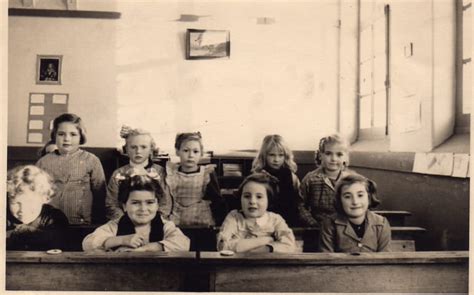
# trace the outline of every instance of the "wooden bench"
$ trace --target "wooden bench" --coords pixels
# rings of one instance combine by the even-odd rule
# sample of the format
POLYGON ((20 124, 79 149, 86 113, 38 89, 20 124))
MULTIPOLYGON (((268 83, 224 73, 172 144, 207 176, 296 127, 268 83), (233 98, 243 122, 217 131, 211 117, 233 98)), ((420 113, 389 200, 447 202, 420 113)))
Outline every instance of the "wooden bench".
POLYGON ((366 253, 356 256, 345 253, 324 253, 278 254, 273 253, 263 254, 239 254, 229 257, 224 257, 215 252, 206 252, 200 253, 200 265, 206 265, 210 275, 210 291, 223 292, 352 292, 362 293, 371 292, 421 293, 426 292, 459 293, 468 291, 468 251, 462 252, 436 252, 366 253))
POLYGON ((391 226, 404 226, 405 224, 405 219, 410 216, 411 216, 411 213, 407 211, 397 210, 374 210, 373 212, 383 216, 387 218, 391 226))

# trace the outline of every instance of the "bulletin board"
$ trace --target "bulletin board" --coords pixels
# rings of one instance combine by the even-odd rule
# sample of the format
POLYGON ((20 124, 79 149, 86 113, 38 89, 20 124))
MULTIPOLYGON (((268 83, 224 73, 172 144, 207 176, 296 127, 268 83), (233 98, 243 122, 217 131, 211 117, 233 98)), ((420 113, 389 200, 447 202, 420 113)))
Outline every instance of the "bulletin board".
POLYGON ((63 93, 30 93, 28 111, 27 134, 27 143, 46 143, 50 138, 50 134, 53 126, 53 122, 56 117, 63 113, 66 113, 68 109, 69 94, 63 93))

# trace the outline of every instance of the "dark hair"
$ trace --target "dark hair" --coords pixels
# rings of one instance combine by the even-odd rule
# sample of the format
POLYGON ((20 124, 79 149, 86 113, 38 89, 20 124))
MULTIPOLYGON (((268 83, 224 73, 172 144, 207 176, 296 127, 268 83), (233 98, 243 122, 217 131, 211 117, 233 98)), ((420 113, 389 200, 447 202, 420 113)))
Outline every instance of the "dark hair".
POLYGON ((78 116, 74 114, 70 113, 64 113, 55 118, 53 122, 53 128, 51 132, 51 141, 55 143, 56 141, 56 135, 58 128, 60 124, 66 122, 75 124, 80 134, 80 140, 79 144, 85 144, 87 140, 86 139, 86 133, 84 124, 81 118, 78 116))
POLYGON ((146 175, 134 175, 132 176, 125 176, 126 179, 120 180, 119 184, 118 199, 120 203, 125 204, 128 200, 130 193, 134 191, 146 191, 153 192, 156 198, 159 199, 162 194, 162 189, 158 181, 158 180, 151 178, 146 175))
POLYGON ((38 150, 38 155, 40 158, 46 155, 47 153, 48 155, 47 149, 50 145, 54 145, 57 143, 53 142, 55 141, 49 140, 42 148, 38 150))
POLYGON ((203 154, 203 150, 202 137, 200 132, 198 131, 199 132, 185 133, 179 133, 176 135, 175 142, 175 149, 178 150, 179 150, 184 142, 190 141, 194 140, 199 142, 201 149, 201 155, 203 154))
POLYGON ((346 176, 345 176, 338 181, 336 185, 335 199, 335 208, 338 213, 345 215, 345 211, 343 210, 341 198, 342 198, 342 189, 346 186, 351 185, 355 183, 362 183, 365 187, 368 194, 369 204, 369 209, 375 208, 380 204, 380 200, 377 197, 377 187, 375 182, 359 174, 355 173, 352 173, 346 176))
POLYGON ((240 198, 242 197, 243 187, 250 182, 255 182, 261 184, 265 187, 267 195, 268 201, 268 210, 271 210, 273 206, 274 197, 278 192, 278 179, 266 172, 261 172, 257 173, 253 173, 246 177, 240 185, 236 193, 236 195, 240 198))

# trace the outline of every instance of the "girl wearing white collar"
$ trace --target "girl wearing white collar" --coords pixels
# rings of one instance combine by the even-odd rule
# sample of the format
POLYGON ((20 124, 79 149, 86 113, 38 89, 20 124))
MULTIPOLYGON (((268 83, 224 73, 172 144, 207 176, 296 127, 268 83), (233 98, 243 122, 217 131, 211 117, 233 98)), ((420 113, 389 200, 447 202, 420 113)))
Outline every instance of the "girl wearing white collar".
POLYGON ((246 178, 240 186, 238 192, 241 197, 241 210, 233 210, 228 214, 223 223, 217 238, 217 248, 219 251, 224 250, 230 250, 236 252, 273 252, 290 253, 296 250, 294 234, 285 221, 279 214, 267 211, 269 200, 274 196, 276 179, 268 174, 264 173, 254 173, 246 178))

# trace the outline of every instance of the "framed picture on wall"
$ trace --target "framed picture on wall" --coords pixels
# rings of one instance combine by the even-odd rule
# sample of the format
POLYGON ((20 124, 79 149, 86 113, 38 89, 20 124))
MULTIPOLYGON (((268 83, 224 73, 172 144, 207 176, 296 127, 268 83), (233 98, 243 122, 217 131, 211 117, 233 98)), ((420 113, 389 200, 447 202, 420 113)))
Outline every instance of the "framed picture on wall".
POLYGON ((230 57, 230 32, 225 30, 211 30, 191 29, 187 29, 186 40, 186 59, 208 59, 217 58, 230 57))
POLYGON ((60 85, 61 83, 62 59, 62 55, 37 55, 37 67, 36 84, 55 84, 60 85))

